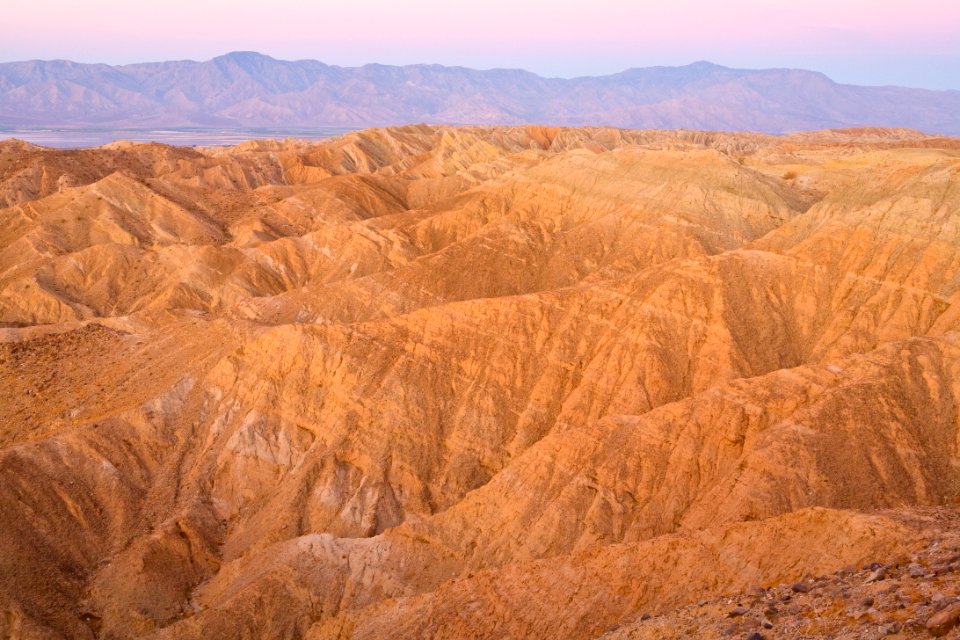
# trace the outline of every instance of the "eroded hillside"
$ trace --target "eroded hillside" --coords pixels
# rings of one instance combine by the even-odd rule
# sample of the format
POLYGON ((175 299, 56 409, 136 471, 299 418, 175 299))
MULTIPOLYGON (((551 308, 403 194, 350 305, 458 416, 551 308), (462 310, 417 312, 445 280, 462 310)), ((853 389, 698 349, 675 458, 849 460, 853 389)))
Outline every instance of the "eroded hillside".
MULTIPOLYGON (((321 143, 257 142, 223 150, 120 143, 92 150, 48 150, 9 140, 0 147, 0 636, 30 638, 510 638, 659 637, 696 604, 875 562, 893 567, 956 535, 960 472, 960 142, 903 131, 853 130, 790 136, 545 128, 433 128, 427 126, 364 131, 321 143)), ((752 628, 745 622, 730 633, 829 634, 864 623, 861 615, 833 607, 834 625, 752 628)), ((867 621, 903 637, 927 636, 926 618, 902 619, 877 610, 867 621)), ((921 608, 927 616, 950 607, 957 591, 921 608)), ((686 630, 711 627, 708 605, 686 630)))

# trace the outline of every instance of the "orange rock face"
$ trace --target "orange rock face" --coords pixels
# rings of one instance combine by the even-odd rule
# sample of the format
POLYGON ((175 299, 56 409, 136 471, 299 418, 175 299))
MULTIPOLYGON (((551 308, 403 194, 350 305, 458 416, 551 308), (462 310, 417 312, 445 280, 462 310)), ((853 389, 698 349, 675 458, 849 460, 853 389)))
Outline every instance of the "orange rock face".
MULTIPOLYGON (((946 585, 954 569, 910 573, 910 560, 955 539, 960 488, 960 141, 887 130, 845 130, 793 136, 544 128, 434 128, 422 126, 360 132, 322 143, 258 142, 227 149, 189 149, 122 143, 92 150, 55 151, 9 141, 0 148, 0 638, 500 638, 675 637, 710 626, 710 605, 691 615, 690 605, 878 562, 892 575, 946 585)), ((840 605, 816 609, 824 635, 871 625, 906 636, 953 632, 956 593, 945 588, 915 616, 842 617, 840 605)), ((778 637, 776 622, 735 604, 736 633, 753 632, 778 637)))

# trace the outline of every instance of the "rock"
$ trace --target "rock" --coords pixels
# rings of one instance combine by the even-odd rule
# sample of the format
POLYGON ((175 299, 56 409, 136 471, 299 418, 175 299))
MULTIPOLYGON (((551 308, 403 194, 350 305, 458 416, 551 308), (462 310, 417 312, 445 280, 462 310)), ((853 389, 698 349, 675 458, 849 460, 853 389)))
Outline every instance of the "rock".
POLYGON ((739 617, 749 613, 750 609, 742 606, 738 606, 732 610, 728 613, 728 617, 739 617))
POLYGON ((866 579, 863 584, 869 584, 878 581, 883 580, 886 576, 886 571, 884 567, 881 566, 872 571, 872 572, 866 579))
POLYGON ((960 602, 955 602, 929 617, 925 623, 925 627, 933 636, 942 636, 946 634, 960 623, 960 602))
POLYGON ((747 636, 746 640, 765 640, 765 636, 758 632, 754 632, 747 636))
POLYGON ((792 591, 796 593, 807 593, 810 591, 810 587, 807 583, 803 582, 794 583, 791 587, 792 591))

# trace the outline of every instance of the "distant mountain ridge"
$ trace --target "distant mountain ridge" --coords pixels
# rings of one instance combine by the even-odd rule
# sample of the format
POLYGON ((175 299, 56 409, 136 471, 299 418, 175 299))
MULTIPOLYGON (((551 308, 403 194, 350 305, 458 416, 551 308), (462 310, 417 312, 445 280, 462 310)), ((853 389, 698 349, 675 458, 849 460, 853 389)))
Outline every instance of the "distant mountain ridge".
POLYGON ((628 128, 747 130, 775 133, 855 126, 907 127, 938 134, 960 134, 960 92, 837 84, 821 73, 788 69, 744 70, 700 62, 685 66, 638 68, 607 76, 548 79, 523 70, 481 70, 433 65, 338 67, 313 60, 281 61, 255 52, 234 52, 202 62, 176 61, 115 66, 64 61, 27 61, 0 64, 0 127, 279 127, 368 127, 420 122, 443 124, 508 124, 607 125, 628 128))

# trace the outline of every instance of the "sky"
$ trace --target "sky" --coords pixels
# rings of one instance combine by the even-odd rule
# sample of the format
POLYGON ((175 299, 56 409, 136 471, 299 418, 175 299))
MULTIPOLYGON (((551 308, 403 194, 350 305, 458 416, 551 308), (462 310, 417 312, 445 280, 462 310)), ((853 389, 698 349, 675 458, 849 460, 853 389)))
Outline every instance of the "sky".
POLYGON ((123 63, 181 59, 203 60, 235 50, 257 51, 281 59, 315 59, 338 65, 435 63, 480 68, 523 68, 546 76, 567 77, 613 73, 632 67, 685 64, 701 60, 745 68, 792 67, 822 71, 838 82, 960 90, 960 0, 449 0, 343 0, 339 2, 300 0, 122 0, 5 0, 0 12, 0 61, 35 59, 68 59, 81 62, 123 63))

